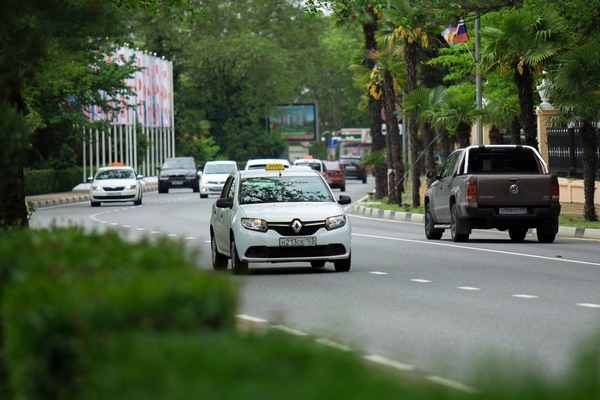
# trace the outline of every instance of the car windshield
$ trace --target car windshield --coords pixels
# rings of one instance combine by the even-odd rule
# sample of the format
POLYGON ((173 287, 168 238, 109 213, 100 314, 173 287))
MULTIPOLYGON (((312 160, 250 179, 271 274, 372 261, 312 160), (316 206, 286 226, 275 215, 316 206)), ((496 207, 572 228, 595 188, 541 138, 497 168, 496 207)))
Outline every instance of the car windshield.
POLYGON ((204 174, 228 174, 237 170, 237 166, 233 163, 217 163, 213 164, 206 164, 203 171, 204 174))
POLYGON ((296 165, 299 166, 306 166, 311 168, 317 171, 321 171, 321 167, 320 163, 316 162, 297 162, 296 165))
POLYGON ((240 204, 263 203, 300 202, 328 202, 333 200, 329 192, 321 179, 316 176, 312 177, 255 177, 243 179, 241 183, 240 204))
POLYGON ((99 171, 96 176, 96 180, 119 179, 134 179, 135 177, 133 171, 128 169, 113 169, 109 170, 99 171))
POLYGON ((195 165, 193 160, 189 159, 169 159, 164 162, 162 169, 167 169, 183 168, 187 169, 195 169, 195 165))

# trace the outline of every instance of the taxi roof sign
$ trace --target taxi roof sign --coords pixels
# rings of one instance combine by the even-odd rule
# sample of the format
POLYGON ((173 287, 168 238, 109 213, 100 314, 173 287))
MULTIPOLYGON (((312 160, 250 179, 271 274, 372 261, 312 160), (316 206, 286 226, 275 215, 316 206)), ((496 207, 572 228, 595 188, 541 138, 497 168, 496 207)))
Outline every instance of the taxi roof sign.
POLYGON ((269 163, 265 165, 265 170, 270 171, 274 170, 278 170, 280 171, 285 169, 285 167, 283 163, 269 163))

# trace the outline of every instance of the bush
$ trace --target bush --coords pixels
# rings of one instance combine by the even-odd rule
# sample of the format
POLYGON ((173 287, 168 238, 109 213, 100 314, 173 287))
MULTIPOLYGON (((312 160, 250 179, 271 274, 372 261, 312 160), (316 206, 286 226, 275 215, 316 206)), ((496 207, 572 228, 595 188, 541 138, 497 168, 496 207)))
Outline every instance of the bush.
POLYGON ((24 170, 24 177, 25 195, 28 196, 50 193, 65 192, 70 191, 82 181, 83 169, 78 167, 64 170, 24 170))

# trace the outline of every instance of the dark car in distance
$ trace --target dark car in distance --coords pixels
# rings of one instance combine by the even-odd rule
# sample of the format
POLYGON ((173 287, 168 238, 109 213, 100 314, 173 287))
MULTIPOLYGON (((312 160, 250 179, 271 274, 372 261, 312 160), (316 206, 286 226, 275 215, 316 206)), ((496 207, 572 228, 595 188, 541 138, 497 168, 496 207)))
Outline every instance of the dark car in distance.
POLYGON ((198 167, 193 157, 172 157, 165 160, 162 167, 158 167, 159 174, 158 181, 158 193, 168 193, 170 188, 191 188, 195 192, 199 192, 199 184, 198 167))
POLYGON ((361 161, 360 156, 340 156, 339 161, 343 168, 347 179, 357 179, 362 181, 362 183, 367 183, 367 172, 364 166, 360 163, 361 161))

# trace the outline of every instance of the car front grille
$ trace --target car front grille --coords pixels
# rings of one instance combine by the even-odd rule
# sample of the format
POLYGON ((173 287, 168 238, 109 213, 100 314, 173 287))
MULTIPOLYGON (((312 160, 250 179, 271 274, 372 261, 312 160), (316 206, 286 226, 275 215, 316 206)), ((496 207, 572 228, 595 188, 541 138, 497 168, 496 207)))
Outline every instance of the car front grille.
POLYGON ((108 187, 104 186, 103 189, 106 192, 111 192, 122 191, 126 188, 124 187, 108 187))
POLYGON ((273 259, 278 258, 300 258, 323 257, 327 257, 346 254, 346 247, 341 243, 335 244, 299 247, 279 247, 253 246, 248 248, 245 254, 247 258, 273 259))
POLYGON ((182 174, 178 174, 180 175, 169 175, 169 180, 175 180, 177 181, 182 180, 186 180, 186 176, 182 174))
POLYGON ((269 223, 268 225, 270 230, 276 231, 279 235, 284 236, 302 236, 311 235, 315 234, 318 230, 325 227, 324 221, 314 221, 312 222, 302 222, 302 228, 297 234, 292 227, 292 222, 288 223, 269 223))

